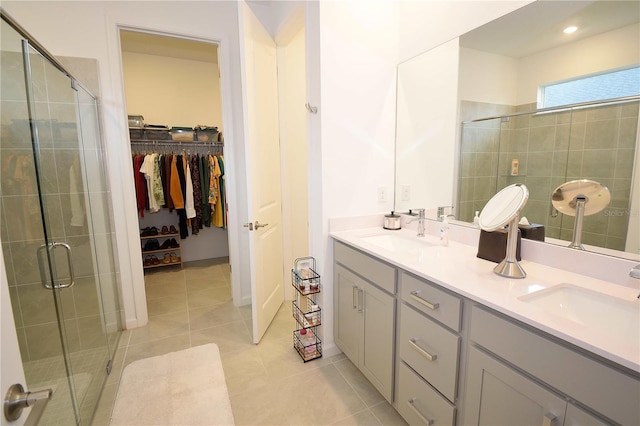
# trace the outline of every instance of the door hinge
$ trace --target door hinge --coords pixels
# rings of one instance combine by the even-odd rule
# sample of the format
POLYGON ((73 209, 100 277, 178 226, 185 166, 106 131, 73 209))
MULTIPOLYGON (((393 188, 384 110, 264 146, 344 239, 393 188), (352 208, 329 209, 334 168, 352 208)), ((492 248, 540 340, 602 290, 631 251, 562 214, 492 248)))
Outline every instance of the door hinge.
POLYGON ((106 367, 106 374, 109 375, 112 369, 112 360, 108 360, 106 367))

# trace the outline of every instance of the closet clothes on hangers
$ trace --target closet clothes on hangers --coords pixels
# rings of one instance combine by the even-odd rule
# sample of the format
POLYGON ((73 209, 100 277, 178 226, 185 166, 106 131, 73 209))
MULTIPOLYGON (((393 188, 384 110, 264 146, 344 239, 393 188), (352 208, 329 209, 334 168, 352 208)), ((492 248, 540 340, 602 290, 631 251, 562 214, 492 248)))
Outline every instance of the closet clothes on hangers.
POLYGON ((137 205, 140 217, 144 217, 145 211, 156 212, 162 207, 176 210, 179 220, 181 238, 187 238, 190 229, 192 235, 198 235, 200 228, 213 226, 225 228, 227 221, 224 188, 224 164, 222 155, 181 153, 177 155, 154 152, 134 155, 133 162, 137 205))

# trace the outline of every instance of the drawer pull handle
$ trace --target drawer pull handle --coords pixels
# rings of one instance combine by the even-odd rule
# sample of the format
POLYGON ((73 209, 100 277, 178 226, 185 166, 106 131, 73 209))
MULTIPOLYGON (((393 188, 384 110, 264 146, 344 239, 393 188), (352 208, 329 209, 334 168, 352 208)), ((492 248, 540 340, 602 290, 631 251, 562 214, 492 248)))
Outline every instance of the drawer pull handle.
POLYGON ((423 298, 419 296, 419 291, 415 290, 416 291, 412 291, 410 295, 412 299, 432 310, 435 310, 439 308, 439 303, 433 303, 424 299, 423 298))
POLYGON ((552 426, 556 417, 555 415, 551 413, 548 413, 544 415, 542 425, 545 426, 552 426))
POLYGON ((438 358, 436 354, 431 354, 426 351, 417 344, 415 338, 410 338, 409 340, 409 344, 424 357, 428 360, 430 361, 434 361, 438 358))
POLYGON ((357 308, 356 297, 356 290, 358 290, 357 286, 352 286, 352 308, 355 309, 357 308))
POLYGON ((434 420, 430 419, 428 419, 414 406, 415 398, 410 398, 407 402, 409 406, 420 419, 423 423, 430 426, 434 423, 434 420))

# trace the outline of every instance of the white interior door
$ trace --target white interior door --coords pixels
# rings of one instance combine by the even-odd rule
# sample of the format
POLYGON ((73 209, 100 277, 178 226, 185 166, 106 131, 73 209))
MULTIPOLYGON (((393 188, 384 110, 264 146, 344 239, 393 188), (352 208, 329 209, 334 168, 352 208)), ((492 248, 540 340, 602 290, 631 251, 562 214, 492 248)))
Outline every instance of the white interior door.
POLYGON ((244 42, 245 84, 246 91, 248 131, 246 141, 248 184, 248 222, 245 229, 250 233, 249 244, 252 271, 251 275, 253 338, 254 344, 259 342, 284 300, 283 277, 283 248, 281 194, 277 70, 277 59, 276 46, 274 41, 248 6, 243 2, 242 7, 244 42))
MULTIPOLYGON (((0 388, 3 398, 11 385, 18 383, 26 387, 26 382, 20 354, 13 314, 9 293, 8 283, 5 271, 4 258, 2 251, 2 246, 0 245, 0 344, 2 349, 0 352, 0 388)), ((23 425, 27 417, 29 409, 27 409, 18 420, 11 424, 18 426, 23 425)), ((0 414, 0 424, 5 425, 7 421, 4 416, 4 414, 0 414)))

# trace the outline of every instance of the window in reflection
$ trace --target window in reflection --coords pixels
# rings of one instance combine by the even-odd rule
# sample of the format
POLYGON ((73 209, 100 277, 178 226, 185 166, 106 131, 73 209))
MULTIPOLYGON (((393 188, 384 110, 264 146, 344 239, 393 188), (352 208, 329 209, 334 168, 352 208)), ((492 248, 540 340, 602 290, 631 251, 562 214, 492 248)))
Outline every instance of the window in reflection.
POLYGON ((584 76, 547 84, 540 87, 538 108, 547 108, 573 104, 640 95, 640 65, 634 67, 607 71, 594 75, 584 76))

